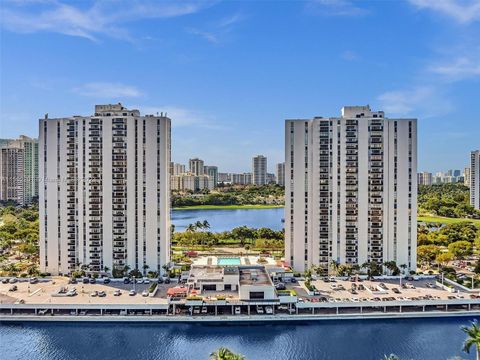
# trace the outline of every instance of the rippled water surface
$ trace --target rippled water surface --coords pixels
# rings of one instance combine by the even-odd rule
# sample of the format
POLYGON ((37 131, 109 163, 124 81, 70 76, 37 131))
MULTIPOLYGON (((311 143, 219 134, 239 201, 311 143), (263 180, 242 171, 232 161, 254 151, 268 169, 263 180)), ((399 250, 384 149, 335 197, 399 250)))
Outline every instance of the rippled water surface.
POLYGON ((249 227, 256 228, 264 227, 276 230, 281 230, 284 225, 281 220, 284 218, 284 208, 274 208, 272 209, 239 209, 235 210, 229 209, 188 210, 173 210, 171 218, 172 222, 175 226, 176 231, 184 231, 188 225, 197 222, 207 220, 211 226, 210 231, 217 232, 230 230, 235 227, 245 225, 249 227))
POLYGON ((460 356, 464 359, 474 359, 473 354, 467 355, 460 350, 465 337, 460 327, 468 324, 473 319, 463 318, 451 319, 431 319, 327 321, 296 324, 284 323, 243 325, 223 324, 208 325, 194 324, 87 323, 42 323, 0 324, 0 359, 27 359, 31 360, 76 359, 208 359, 209 354, 219 347, 224 346, 244 355, 247 360, 258 359, 340 359, 345 360, 382 359, 385 354, 395 353, 402 359, 424 359, 441 360, 460 356))

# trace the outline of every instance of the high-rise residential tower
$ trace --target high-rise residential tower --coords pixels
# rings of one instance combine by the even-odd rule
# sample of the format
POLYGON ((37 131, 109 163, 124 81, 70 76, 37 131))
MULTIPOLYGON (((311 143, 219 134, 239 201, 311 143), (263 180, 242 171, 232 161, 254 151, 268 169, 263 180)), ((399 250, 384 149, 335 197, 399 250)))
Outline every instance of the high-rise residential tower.
POLYGON ((39 199, 40 217, 40 271, 55 274, 66 274, 82 265, 87 265, 91 271, 108 271, 120 273, 128 266, 133 269, 157 271, 162 272, 162 266, 168 263, 170 251, 170 204, 169 173, 171 146, 170 141, 170 119, 165 116, 140 116, 139 110, 129 110, 120 104, 110 105, 95 105, 95 115, 52 119, 41 119, 39 145, 41 178, 39 199))
POLYGON ((468 187, 470 187, 470 167, 466 167, 465 166, 463 175, 464 177, 464 185, 468 187))
POLYGON ((417 178, 418 185, 432 185, 432 173, 428 172, 422 172, 417 174, 417 178))
POLYGON ((313 265, 318 265, 328 269, 331 262, 362 265, 366 262, 377 262, 393 261, 412 270, 416 268, 417 165, 417 150, 416 119, 386 119, 382 111, 374 112, 367 106, 350 106, 342 108, 342 117, 287 120, 285 126, 285 198, 285 259, 298 271, 303 271, 313 265))
POLYGON ((265 156, 261 155, 256 155, 258 156, 253 157, 252 161, 253 179, 253 184, 256 185, 263 185, 267 184, 267 159, 265 156))
POLYGON ((200 175, 204 175, 204 161, 198 158, 194 158, 189 160, 189 169, 190 173, 191 173, 198 176, 200 175))
POLYGON ((204 168, 204 173, 209 176, 213 184, 213 187, 217 187, 218 183, 218 167, 216 166, 209 166, 205 165, 204 168))
POLYGON ((470 202, 472 206, 476 209, 480 209, 480 150, 476 150, 471 152, 470 163, 470 202))
POLYGON ((13 200, 22 205, 29 204, 38 198, 39 175, 38 160, 38 140, 22 135, 17 139, 4 139, 1 148, 0 172, 2 188, 0 190, 0 200, 13 200))
POLYGON ((277 184, 281 186, 285 186, 285 162, 281 163, 278 163, 276 166, 276 178, 277 184))

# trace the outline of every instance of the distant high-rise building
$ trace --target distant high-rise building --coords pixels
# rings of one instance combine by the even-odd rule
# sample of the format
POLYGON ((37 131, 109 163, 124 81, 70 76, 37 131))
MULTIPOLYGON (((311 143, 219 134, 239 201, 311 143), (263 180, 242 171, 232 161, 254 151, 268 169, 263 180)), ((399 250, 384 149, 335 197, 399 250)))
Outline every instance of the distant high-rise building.
POLYGON ((213 183, 213 187, 217 187, 218 181, 218 167, 216 166, 206 166, 205 164, 204 168, 204 172, 206 176, 207 175, 212 179, 213 183))
POLYGON ((344 264, 361 264, 374 261, 378 263, 394 260, 398 265, 405 264, 408 270, 416 270, 417 164, 416 119, 386 119, 382 111, 374 112, 367 106, 343 107, 341 117, 287 120, 285 126, 285 233, 285 258, 296 271, 303 271, 314 265, 322 266, 326 271, 332 261, 344 264))
POLYGON ((186 166, 184 164, 174 163, 173 164, 173 170, 172 175, 178 175, 186 173, 186 166))
POLYGON ((422 173, 418 173, 417 175, 418 181, 417 179, 418 185, 432 185, 432 173, 426 172, 420 172, 422 173))
POLYGON ((200 175, 204 175, 204 161, 198 158, 194 158, 189 160, 189 172, 193 174, 198 176, 200 175))
POLYGON ((200 191, 206 189, 211 190, 214 188, 213 179, 207 175, 197 175, 190 173, 182 173, 182 174, 171 176, 171 190, 188 191, 200 191))
POLYGON ((265 185, 267 182, 267 159, 265 156, 261 155, 256 155, 258 156, 253 157, 252 162, 253 184, 256 185, 265 185))
POLYGON ((464 175, 463 173, 464 179, 464 185, 468 187, 470 187, 470 167, 465 167, 464 170, 464 175))
POLYGON ((471 152, 470 165, 470 202, 472 206, 476 209, 480 209, 480 150, 476 150, 471 152))
POLYGON ((151 271, 163 272, 162 267, 168 263, 170 258, 170 188, 169 184, 170 150, 170 119, 165 116, 141 116, 139 110, 129 110, 120 104, 110 105, 95 105, 95 115, 52 119, 40 119, 39 151, 40 155, 40 173, 43 180, 39 196, 40 222, 40 271, 55 274, 67 274, 85 264, 92 271, 103 271, 108 268, 115 273, 122 274, 126 266, 143 271, 148 266, 151 271))
POLYGON ((39 180, 38 155, 38 140, 22 135, 17 139, 4 139, 1 149, 12 149, 2 151, 2 179, 0 182, 4 184, 4 191, 0 190, 0 200, 13 200, 22 205, 31 203, 38 198, 39 180), (17 177, 12 179, 13 173, 17 177), (8 180, 3 176, 9 176, 8 180))
POLYGON ((232 173, 230 174, 231 182, 232 184, 237 185, 251 185, 253 180, 253 176, 252 173, 232 173))
POLYGON ((231 178, 230 173, 218 173, 218 182, 221 183, 231 183, 231 178))
POLYGON ((276 166, 276 176, 277 184, 281 186, 285 186, 285 162, 281 162, 283 163, 278 163, 276 166))

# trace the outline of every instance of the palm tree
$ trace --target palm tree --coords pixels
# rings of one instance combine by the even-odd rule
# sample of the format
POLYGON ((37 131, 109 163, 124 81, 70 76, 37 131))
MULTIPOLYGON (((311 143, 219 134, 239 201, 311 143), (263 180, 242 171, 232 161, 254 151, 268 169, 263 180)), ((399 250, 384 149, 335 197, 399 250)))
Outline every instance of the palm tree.
POLYGON ((384 356, 383 360, 400 360, 400 359, 397 355, 393 354, 389 354, 391 355, 386 356, 388 355, 384 355, 384 356))
POLYGON ((203 228, 206 229, 210 229, 210 225, 208 221, 206 220, 204 220, 202 226, 203 224, 203 228))
POLYGON ((245 357, 242 355, 233 353, 233 352, 226 348, 222 347, 210 354, 210 360, 245 360, 245 357))
POLYGON ((149 268, 149 265, 145 264, 144 263, 143 268, 144 276, 149 268))
POLYGON ((462 327, 462 329, 468 336, 464 343, 463 349, 466 353, 470 353, 470 349, 472 346, 476 347, 476 360, 480 360, 480 327, 477 322, 476 320, 473 322, 471 327, 465 327, 467 326, 462 327))
POLYGON ((129 270, 131 269, 129 265, 125 265, 123 269, 124 276, 126 276, 129 270))
POLYGON ((190 232, 194 232, 196 229, 194 224, 189 224, 186 229, 186 231, 190 232))

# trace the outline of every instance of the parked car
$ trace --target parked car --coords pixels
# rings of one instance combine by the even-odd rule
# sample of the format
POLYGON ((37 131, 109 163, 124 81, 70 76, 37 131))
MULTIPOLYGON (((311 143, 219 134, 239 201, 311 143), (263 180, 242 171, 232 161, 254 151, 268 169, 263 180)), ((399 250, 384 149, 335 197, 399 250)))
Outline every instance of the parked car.
POLYGON ((14 285, 10 287, 9 290, 9 291, 13 292, 18 290, 16 289, 18 289, 16 285, 14 285))
POLYGON ((292 282, 290 283, 297 283, 297 279, 294 277, 292 277, 290 281, 292 282))
POLYGON ((94 278, 90 278, 89 281, 90 284, 95 284, 96 283, 96 279, 94 278))
POLYGON ((10 277, 9 282, 10 284, 14 284, 19 280, 15 277, 11 278, 10 277))
POLYGON ((149 294, 147 290, 145 290, 142 292, 142 296, 144 297, 148 297, 149 294))
POLYGON ((113 293, 114 296, 120 296, 121 295, 121 291, 117 289, 117 291, 116 289, 113 293))
POLYGON ((89 283, 89 279, 85 277, 85 278, 82 279, 83 284, 88 284, 89 283))
POLYGON ((71 288, 73 289, 68 290, 66 294, 66 296, 72 297, 76 295, 77 295, 76 289, 75 288, 71 288))
POLYGON ((29 282, 30 284, 34 284, 38 283, 38 279, 37 277, 34 277, 30 278, 29 282))
POLYGON ((104 278, 103 281, 104 284, 109 284, 111 280, 107 277, 108 278, 104 278))
POLYGON ((202 306, 201 311, 202 314, 207 314, 208 311, 206 306, 202 306))
POLYGON ((200 307, 196 306, 193 308, 193 313, 196 314, 200 314, 200 307))
POLYGON ((397 288, 393 288, 392 291, 397 294, 400 294, 401 293, 399 289, 397 288))
POLYGON ((241 314, 241 307, 239 306, 235 306, 234 311, 235 315, 237 315, 241 314))
POLYGON ((103 291, 99 291, 98 294, 99 297, 105 297, 106 295, 105 291, 101 290, 103 291))
POLYGON ((97 297, 98 295, 98 291, 94 291, 90 293, 90 296, 93 297, 97 297))
POLYGON ((278 290, 285 290, 286 288, 285 284, 283 283, 279 283, 275 285, 275 288, 278 290))
POLYGON ((3 283, 1 284, 8 284, 9 281, 8 278, 3 278, 1 282, 3 283))
POLYGON ((163 284, 164 282, 163 278, 159 277, 157 281, 158 284, 163 284))
POLYGON ((271 306, 266 306, 265 309, 266 314, 273 314, 273 310, 271 306))
POLYGON ((135 279, 136 281, 136 283, 141 284, 145 283, 143 282, 145 281, 141 278, 139 279, 135 279))
POLYGON ((166 284, 170 284, 170 277, 169 279, 168 277, 164 279, 164 283, 166 284))
POLYGON ((129 291, 129 296, 135 296, 136 295, 136 291, 132 289, 132 290, 129 291))
POLYGON ((143 280, 144 284, 150 284, 151 280, 150 282, 150 279, 147 278, 143 280))
POLYGON ((126 276, 123 280, 124 285, 125 284, 129 284, 130 283, 130 279, 127 277, 126 276))

